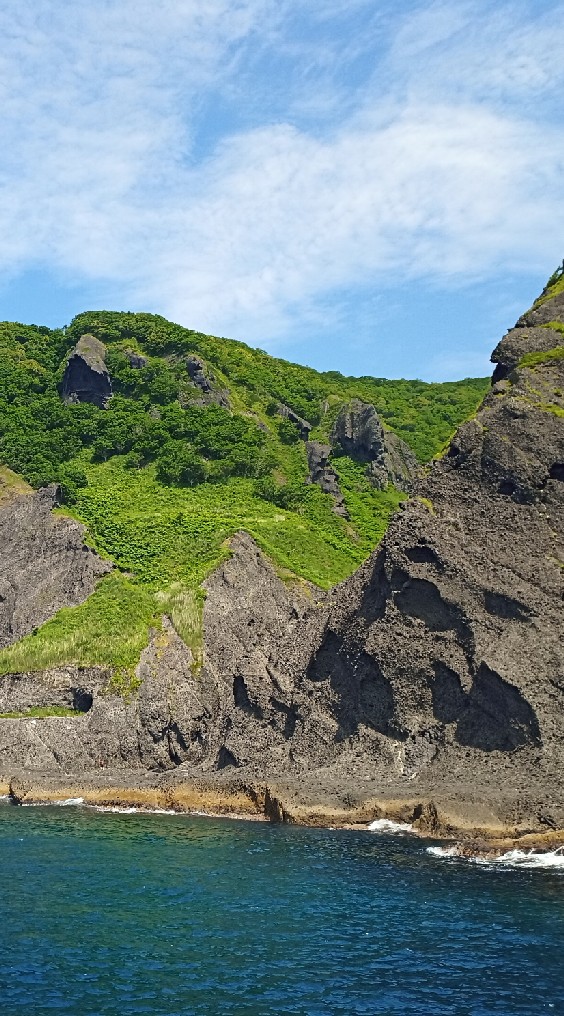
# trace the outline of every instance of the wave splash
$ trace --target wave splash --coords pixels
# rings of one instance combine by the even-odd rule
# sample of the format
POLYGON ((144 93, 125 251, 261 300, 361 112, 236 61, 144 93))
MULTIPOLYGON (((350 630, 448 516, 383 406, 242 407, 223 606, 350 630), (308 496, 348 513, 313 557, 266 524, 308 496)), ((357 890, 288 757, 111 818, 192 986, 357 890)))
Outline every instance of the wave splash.
POLYGON ((426 848, 427 853, 440 858, 467 860, 478 865, 529 868, 559 868, 564 869, 564 845, 551 851, 540 852, 532 849, 527 851, 515 848, 497 857, 464 856, 456 846, 446 847, 432 846, 426 848))
POLYGON ((413 832, 414 830, 412 825, 408 823, 401 823, 386 819, 377 819, 368 824, 368 830, 372 832, 376 832, 388 834, 396 834, 413 832))

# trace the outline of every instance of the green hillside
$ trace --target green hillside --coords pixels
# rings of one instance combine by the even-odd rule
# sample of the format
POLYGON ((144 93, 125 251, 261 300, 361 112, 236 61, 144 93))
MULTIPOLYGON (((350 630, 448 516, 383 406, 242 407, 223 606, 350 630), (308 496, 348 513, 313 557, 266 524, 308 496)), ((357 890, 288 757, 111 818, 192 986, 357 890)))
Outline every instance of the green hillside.
POLYGON ((0 654, 0 671, 37 669, 59 663, 107 663, 116 669, 116 683, 128 682, 149 631, 165 612, 197 653, 201 604, 200 583, 227 551, 224 542, 240 528, 250 533, 288 581, 307 580, 325 589, 349 575, 376 545, 402 495, 392 487, 380 492, 371 486, 361 465, 343 455, 333 460, 350 519, 334 514, 332 498, 308 482, 305 446, 295 425, 278 414, 280 402, 313 425, 312 438, 326 439, 340 407, 355 397, 374 404, 384 423, 405 440, 423 463, 439 452, 459 423, 473 413, 489 384, 485 378, 443 384, 345 377, 335 372, 323 373, 276 358, 240 343, 195 332, 149 314, 93 312, 79 315, 68 328, 55 330, 11 323, 0 324, 0 461, 37 487, 55 481, 62 485, 67 511, 86 524, 91 542, 118 566, 82 607, 64 610, 34 634, 0 654), (95 335, 107 345, 106 361, 114 392, 106 410, 87 403, 64 405, 60 392, 67 356, 84 332, 95 335), (186 368, 190 354, 202 359, 213 389, 209 404, 203 404, 186 368), (130 364, 134 354, 144 357, 139 366, 130 364))

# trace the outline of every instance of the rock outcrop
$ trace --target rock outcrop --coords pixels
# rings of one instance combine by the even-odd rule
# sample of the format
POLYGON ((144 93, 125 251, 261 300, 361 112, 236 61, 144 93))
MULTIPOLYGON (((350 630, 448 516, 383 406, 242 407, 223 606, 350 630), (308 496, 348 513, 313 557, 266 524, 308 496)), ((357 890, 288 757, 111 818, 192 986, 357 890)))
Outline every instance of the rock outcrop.
POLYGON ((334 513, 344 518, 349 517, 346 507, 344 497, 340 488, 337 474, 330 463, 331 446, 317 441, 307 441, 306 446, 310 482, 317 484, 323 492, 331 495, 334 499, 334 513))
POLYGON ((106 349, 103 343, 93 335, 85 334, 80 339, 68 359, 62 382, 62 398, 68 404, 88 402, 105 409, 112 394, 112 387, 110 377, 105 362, 106 349))
POLYGON ((52 509, 58 505, 58 488, 53 485, 37 492, 17 496, 0 504, 0 537, 1 557, 0 590, 0 646, 8 645, 22 637, 41 624, 62 607, 78 605, 92 592, 99 577, 112 568, 83 542, 84 527, 69 518, 53 516, 52 509))
POLYGON ((147 364, 147 359, 144 355, 140 354, 133 350, 126 349, 124 352, 126 357, 129 362, 130 366, 134 369, 143 369, 147 364))
MULTIPOLYGON (((184 361, 186 370, 191 382, 198 392, 197 405, 217 404, 229 409, 230 405, 228 393, 217 385, 215 377, 203 361, 194 354, 189 354, 184 361)), ((193 398, 190 403, 194 404, 193 398)))
POLYGON ((404 442, 391 431, 385 430, 373 405, 356 399, 342 408, 335 422, 331 437, 332 443, 340 447, 344 453, 359 462, 366 464, 366 473, 375 487, 385 489, 390 483, 402 490, 410 492, 421 469, 413 453, 404 442))
MULTIPOLYGON (((263 792, 265 812, 280 817, 303 814, 304 801, 322 817, 326 801, 346 811, 383 797, 436 833, 441 827, 436 801, 461 825, 474 819, 498 828, 564 828, 564 619, 564 359, 559 351, 560 331, 531 324, 526 315, 494 350, 494 384, 477 415, 458 430, 446 455, 419 480, 414 496, 393 519, 383 543, 351 578, 326 595, 303 584, 285 584, 251 539, 242 532, 231 540, 232 556, 205 581, 203 662, 200 668, 166 617, 144 652, 138 667, 139 689, 128 701, 110 693, 109 675, 98 668, 68 668, 42 675, 6 675, 0 686, 0 704, 74 702, 84 711, 76 718, 0 720, 0 753, 4 776, 15 767, 93 772, 98 766, 177 772, 184 781, 242 779, 255 788, 263 780, 284 785, 285 803, 263 792)), ((19 497, 0 512, 0 537, 11 580, 0 589, 1 638, 12 642, 63 604, 84 599, 106 566, 82 545, 80 526, 51 516, 52 494, 19 497)), ((395 466, 388 438, 374 418, 373 408, 361 403, 343 412, 335 432, 343 448, 404 488, 411 463, 395 466)), ((563 321, 560 297, 542 304, 548 321, 563 321)), ((322 448, 311 468, 327 469, 327 450, 322 448)))
POLYGON ((285 404, 279 403, 277 408, 277 412, 281 417, 290 421, 297 429, 301 440, 308 441, 310 433, 313 428, 312 424, 303 418, 301 417, 285 404))

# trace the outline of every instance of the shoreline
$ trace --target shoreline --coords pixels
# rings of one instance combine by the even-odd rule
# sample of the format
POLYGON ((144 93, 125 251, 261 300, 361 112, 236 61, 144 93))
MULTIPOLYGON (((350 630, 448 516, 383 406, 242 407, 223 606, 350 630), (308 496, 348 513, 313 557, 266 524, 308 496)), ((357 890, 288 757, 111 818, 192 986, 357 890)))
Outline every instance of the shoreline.
POLYGON ((447 857, 495 859, 515 850, 551 853, 564 846, 564 829, 531 828, 531 823, 511 824, 490 818, 486 821, 483 807, 469 800, 456 803, 439 793, 431 794, 428 790, 403 796, 369 795, 357 802, 345 801, 339 793, 321 795, 302 786, 299 791, 274 781, 195 775, 175 770, 158 773, 143 770, 87 771, 80 774, 21 769, 16 772, 0 774, 0 797, 8 798, 15 806, 76 804, 107 811, 184 815, 285 824, 337 830, 369 831, 374 822, 373 832, 400 832, 417 838, 449 844, 447 857))

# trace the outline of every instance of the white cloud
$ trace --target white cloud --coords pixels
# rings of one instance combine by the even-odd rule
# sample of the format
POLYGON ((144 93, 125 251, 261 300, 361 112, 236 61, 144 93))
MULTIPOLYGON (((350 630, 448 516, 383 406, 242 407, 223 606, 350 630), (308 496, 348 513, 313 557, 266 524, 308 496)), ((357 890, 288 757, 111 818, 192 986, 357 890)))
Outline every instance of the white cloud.
MULTIPOLYGON (((522 270, 560 258, 564 135, 540 100, 551 91, 545 52, 548 38, 561 49, 562 3, 549 4, 541 18, 523 17, 513 4, 493 10, 483 3, 427 4, 398 21, 388 50, 377 49, 377 33, 365 39, 365 60, 374 65, 370 86, 354 94, 329 73, 324 78, 323 106, 332 121, 314 135, 296 124, 296 110, 317 108, 301 64, 285 117, 273 123, 268 113, 268 71, 256 77, 251 129, 239 127, 233 102, 251 91, 253 59, 300 45, 289 33, 292 5, 266 0, 129 0, 47 0, 41 4, 8 0, 0 14, 3 49, 0 61, 1 141, 0 192, 0 263, 6 273, 45 263, 75 278, 110 279, 121 284, 124 306, 155 310, 193 326, 261 342, 281 342, 297 323, 331 318, 330 293, 401 277, 453 281, 479 278, 495 269, 522 270), (223 98, 227 104, 221 140, 203 160, 195 155, 194 134, 205 132, 205 115, 223 98), (521 111, 512 104, 517 95, 523 100, 521 111), (536 98, 532 112, 523 97, 536 98)), ((327 21, 341 11, 329 0, 318 11, 327 21)), ((561 83, 561 67, 555 59, 554 76, 561 83)))

